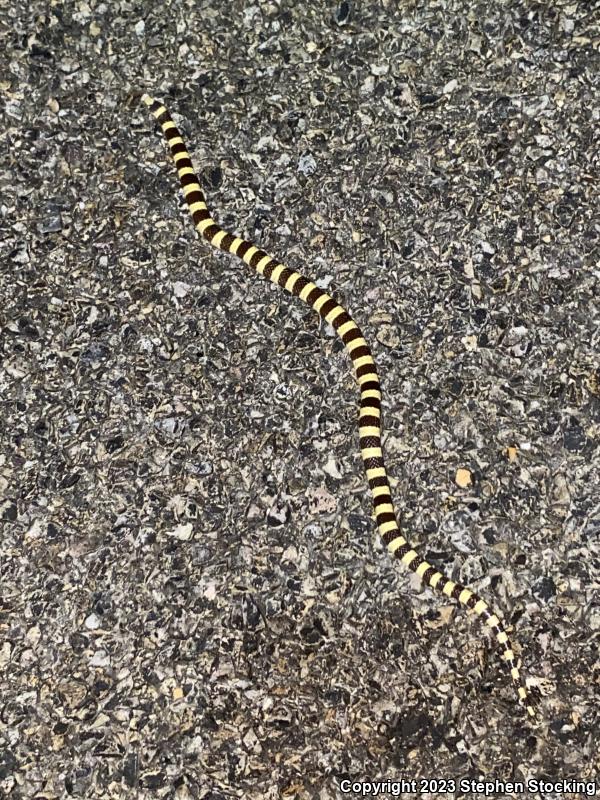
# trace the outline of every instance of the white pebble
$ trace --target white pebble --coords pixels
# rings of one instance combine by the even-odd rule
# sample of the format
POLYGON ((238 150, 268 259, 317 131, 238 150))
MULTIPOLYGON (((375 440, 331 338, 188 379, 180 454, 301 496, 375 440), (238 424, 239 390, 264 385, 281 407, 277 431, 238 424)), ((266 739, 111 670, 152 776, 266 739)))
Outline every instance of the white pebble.
POLYGON ((100 619, 93 613, 87 616, 84 622, 85 627, 91 630, 95 630, 100 628, 101 624, 100 619))

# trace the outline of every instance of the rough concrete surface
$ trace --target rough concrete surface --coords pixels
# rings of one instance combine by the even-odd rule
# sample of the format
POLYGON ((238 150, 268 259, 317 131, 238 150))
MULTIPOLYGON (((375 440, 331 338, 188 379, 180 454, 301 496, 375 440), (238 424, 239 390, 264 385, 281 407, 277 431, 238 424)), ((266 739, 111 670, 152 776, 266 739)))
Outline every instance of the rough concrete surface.
MULTIPOLYGON (((458 781, 567 781, 542 792, 544 798, 586 796, 599 776, 599 633, 600 431, 598 158, 600 6, 595 1, 441 0, 330 2, 179 0, 168 2, 0 2, 1 96, 0 235, 0 795, 12 798, 319 798, 359 797, 358 781, 418 781, 403 796, 484 797, 458 781), (450 601, 434 596, 389 558, 375 536, 371 502, 358 448, 356 388, 342 344, 311 310, 199 240, 185 210, 161 134, 138 98, 143 90, 165 101, 187 140, 217 220, 324 286, 351 311, 373 346, 383 384, 386 459, 405 533, 428 558, 480 592, 505 618, 540 711, 536 724, 528 723, 488 635, 450 601)), ((500 783, 490 797, 512 796, 500 783)))

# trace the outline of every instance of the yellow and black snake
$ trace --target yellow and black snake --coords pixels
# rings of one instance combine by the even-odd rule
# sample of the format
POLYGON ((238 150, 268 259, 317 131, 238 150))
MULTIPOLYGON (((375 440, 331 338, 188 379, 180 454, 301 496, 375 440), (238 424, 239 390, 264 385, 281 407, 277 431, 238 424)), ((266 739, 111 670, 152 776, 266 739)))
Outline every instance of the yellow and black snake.
POLYGON ((338 302, 299 273, 285 266, 254 245, 224 230, 212 219, 186 147, 178 130, 164 105, 144 93, 142 100, 159 123, 169 146, 195 227, 214 247, 237 256, 263 276, 308 304, 337 332, 352 360, 360 389, 359 438, 362 457, 372 495, 376 521, 381 538, 391 555, 417 574, 426 585, 461 604, 481 618, 496 638, 503 659, 509 669, 521 703, 531 717, 535 716, 534 704, 521 676, 512 647, 502 623, 487 603, 471 590, 447 578, 442 572, 419 556, 400 531, 393 504, 382 452, 381 401, 381 388, 371 351, 358 326, 338 302))

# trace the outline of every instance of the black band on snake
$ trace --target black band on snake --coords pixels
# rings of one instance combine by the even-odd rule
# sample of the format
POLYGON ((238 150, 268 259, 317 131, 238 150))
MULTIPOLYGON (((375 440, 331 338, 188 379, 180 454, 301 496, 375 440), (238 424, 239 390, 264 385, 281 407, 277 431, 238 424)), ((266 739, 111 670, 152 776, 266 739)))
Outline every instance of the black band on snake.
POLYGON ((145 94, 141 98, 158 122, 167 141, 194 224, 198 232, 213 246, 238 257, 257 272, 313 308, 336 332, 343 342, 353 364, 360 390, 359 429, 359 443, 369 485, 371 489, 376 522, 381 539, 391 555, 419 576, 425 584, 441 594, 454 599, 469 611, 480 617, 493 634, 516 689, 520 701, 531 717, 535 716, 533 701, 522 678, 511 643, 499 617, 488 604, 470 589, 449 579, 439 570, 420 556, 401 533, 393 504, 382 451, 381 388, 372 353, 359 328, 344 308, 334 299, 302 275, 278 262, 258 247, 224 230, 212 219, 186 147, 178 130, 164 105, 145 94))

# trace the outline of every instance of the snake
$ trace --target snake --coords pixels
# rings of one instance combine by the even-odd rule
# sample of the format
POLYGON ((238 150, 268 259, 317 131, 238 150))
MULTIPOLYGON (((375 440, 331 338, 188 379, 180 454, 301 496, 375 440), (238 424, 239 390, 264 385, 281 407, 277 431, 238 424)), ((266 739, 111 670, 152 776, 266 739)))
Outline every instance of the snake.
POLYGON ((454 600, 468 612, 478 617, 495 638, 501 659, 509 671, 520 704, 531 719, 536 717, 535 701, 528 689, 506 629, 498 613, 473 590, 449 578, 439 569, 420 556, 402 533, 392 498, 382 447, 382 393, 376 365, 370 348, 359 327, 344 307, 312 281, 281 263, 256 245, 225 230, 213 219, 184 141, 166 106, 144 92, 140 98, 161 128, 177 171, 182 191, 196 230, 213 247, 236 256, 257 273, 314 309, 341 339, 352 362, 360 393, 358 426, 360 451, 372 497, 375 520, 381 541, 391 556, 417 575, 425 585, 435 592, 454 600))

